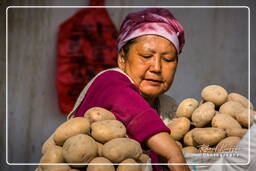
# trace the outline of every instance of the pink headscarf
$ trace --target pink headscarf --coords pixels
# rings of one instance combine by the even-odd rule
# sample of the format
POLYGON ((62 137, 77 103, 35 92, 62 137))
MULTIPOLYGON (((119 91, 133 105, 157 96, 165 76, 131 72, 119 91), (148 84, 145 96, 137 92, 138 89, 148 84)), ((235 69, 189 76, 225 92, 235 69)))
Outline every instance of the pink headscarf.
POLYGON ((117 41, 117 45, 118 51, 119 52, 122 47, 130 40, 136 38, 140 36, 152 34, 161 36, 169 40, 175 47, 178 53, 179 54, 180 54, 184 45, 185 41, 184 36, 184 32, 183 28, 179 22, 174 17, 169 10, 162 8, 148 8, 150 9, 145 9, 137 12, 131 13, 127 15, 121 26, 118 37, 117 41))

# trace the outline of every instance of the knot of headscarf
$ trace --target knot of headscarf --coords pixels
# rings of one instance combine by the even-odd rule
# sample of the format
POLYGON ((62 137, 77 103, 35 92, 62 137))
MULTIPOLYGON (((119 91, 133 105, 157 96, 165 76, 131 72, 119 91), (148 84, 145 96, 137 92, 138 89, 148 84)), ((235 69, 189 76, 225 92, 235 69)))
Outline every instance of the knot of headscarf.
POLYGON ((171 13, 168 9, 160 8, 149 8, 136 12, 135 12, 128 14, 121 25, 117 41, 117 45, 118 51, 119 52, 122 47, 130 40, 144 35, 150 35, 148 34, 158 35, 163 37, 170 41, 175 47, 179 55, 181 52, 185 42, 184 35, 184 31, 182 26, 181 25, 171 13))

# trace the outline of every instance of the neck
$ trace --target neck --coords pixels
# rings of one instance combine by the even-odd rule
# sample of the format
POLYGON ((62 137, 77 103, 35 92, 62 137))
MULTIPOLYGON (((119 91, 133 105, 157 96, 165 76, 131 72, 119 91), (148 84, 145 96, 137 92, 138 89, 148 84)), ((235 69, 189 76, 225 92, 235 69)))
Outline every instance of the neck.
POLYGON ((149 103, 151 107, 154 107, 154 103, 156 98, 152 97, 150 97, 143 95, 143 98, 149 103))

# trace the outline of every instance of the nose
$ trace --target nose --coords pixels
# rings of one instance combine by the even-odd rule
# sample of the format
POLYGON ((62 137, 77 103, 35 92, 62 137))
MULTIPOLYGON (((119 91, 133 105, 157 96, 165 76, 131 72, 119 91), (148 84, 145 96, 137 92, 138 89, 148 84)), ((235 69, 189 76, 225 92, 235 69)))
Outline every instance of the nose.
POLYGON ((154 56, 152 59, 151 64, 150 71, 156 73, 161 73, 162 66, 160 57, 158 56, 154 56))

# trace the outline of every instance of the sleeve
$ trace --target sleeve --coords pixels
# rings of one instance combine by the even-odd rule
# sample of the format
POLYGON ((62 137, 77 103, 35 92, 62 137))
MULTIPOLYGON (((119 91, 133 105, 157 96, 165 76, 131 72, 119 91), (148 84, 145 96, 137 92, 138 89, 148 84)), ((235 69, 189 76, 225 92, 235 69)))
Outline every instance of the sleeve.
POLYGON ((126 76, 121 73, 114 71, 108 71, 99 76, 92 84, 87 93, 85 97, 76 114, 76 116, 83 116, 86 110, 92 107, 102 107, 114 113, 115 117, 123 123, 126 127, 128 136, 131 138, 136 140, 142 144, 146 139, 155 134, 161 132, 170 132, 169 128, 165 125, 158 114, 144 99, 140 94, 137 88, 126 76))

